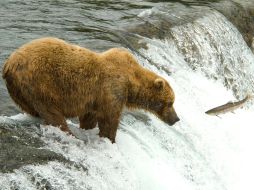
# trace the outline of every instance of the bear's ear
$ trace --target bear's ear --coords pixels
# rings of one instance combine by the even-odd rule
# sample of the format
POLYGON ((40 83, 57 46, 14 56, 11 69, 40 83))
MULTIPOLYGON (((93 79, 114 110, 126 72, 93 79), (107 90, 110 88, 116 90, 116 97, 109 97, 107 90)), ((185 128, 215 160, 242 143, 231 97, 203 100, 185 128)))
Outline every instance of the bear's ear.
POLYGON ((154 84, 156 88, 160 90, 163 89, 164 89, 165 85, 165 81, 163 79, 159 78, 157 78, 156 80, 155 78, 154 84))

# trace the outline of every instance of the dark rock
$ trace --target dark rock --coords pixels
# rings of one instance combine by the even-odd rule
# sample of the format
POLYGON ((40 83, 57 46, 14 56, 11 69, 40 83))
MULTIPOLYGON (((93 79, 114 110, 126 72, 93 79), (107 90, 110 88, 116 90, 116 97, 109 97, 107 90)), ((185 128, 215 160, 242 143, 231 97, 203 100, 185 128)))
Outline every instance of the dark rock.
POLYGON ((186 23, 192 22, 197 19, 203 17, 208 9, 214 9, 218 11, 224 15, 239 31, 242 35, 248 46, 251 47, 253 42, 254 32, 254 4, 252 0, 249 1, 247 0, 242 1, 238 0, 230 1, 232 0, 226 0, 222 1, 211 1, 204 3, 197 1, 192 1, 181 4, 175 3, 168 7, 165 7, 165 11, 162 7, 160 11, 164 12, 168 12, 170 14, 161 14, 155 11, 143 16, 138 17, 139 23, 127 29, 130 32, 135 33, 145 37, 152 38, 157 38, 162 39, 171 37, 171 33, 170 29, 175 26, 182 25, 186 23))
POLYGON ((49 161, 56 160, 64 162, 68 161, 64 157, 44 148, 44 142, 39 138, 40 134, 40 130, 39 126, 33 125, 26 125, 22 124, 22 126, 18 124, 10 123, 1 123, 0 126, 0 172, 10 172, 23 166, 29 164, 41 164, 46 163, 49 161))
POLYGON ((242 35, 248 46, 251 48, 254 35, 254 5, 253 0, 247 1, 249 0, 236 0, 232 1, 226 0, 224 1, 219 2, 221 3, 215 3, 214 2, 213 7, 224 15, 229 21, 233 23, 240 32, 242 35))

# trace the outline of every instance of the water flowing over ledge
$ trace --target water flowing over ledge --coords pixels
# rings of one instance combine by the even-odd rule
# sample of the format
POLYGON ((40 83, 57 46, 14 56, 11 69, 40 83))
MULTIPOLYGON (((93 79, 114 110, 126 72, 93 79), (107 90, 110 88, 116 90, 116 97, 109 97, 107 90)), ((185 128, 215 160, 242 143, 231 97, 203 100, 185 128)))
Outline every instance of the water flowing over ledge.
MULTIPOLYGON (((63 35, 62 38, 95 49, 100 50, 119 45, 131 49, 142 65, 166 78, 172 86, 176 95, 175 107, 182 121, 171 127, 167 125, 154 116, 143 111, 124 111, 115 144, 111 144, 108 139, 99 138, 97 129, 86 131, 79 129, 75 121, 68 121, 69 126, 78 138, 70 137, 54 127, 43 125, 42 121, 30 117, 24 114, 9 116, 0 116, 0 159, 1 163, 9 161, 6 151, 13 154, 12 148, 23 149, 15 152, 15 157, 10 155, 15 161, 14 165, 2 164, 0 176, 0 189, 90 189, 129 190, 158 189, 232 190, 249 189, 254 187, 252 173, 254 168, 253 159, 253 151, 250 147, 254 142, 252 136, 253 132, 253 108, 238 109, 235 114, 230 113, 217 117, 208 116, 204 112, 208 109, 253 92, 253 72, 254 56, 243 33, 239 28, 226 14, 215 9, 216 4, 206 3, 201 7, 191 3, 159 3, 144 2, 145 5, 124 2, 117 4, 113 1, 102 2, 98 5, 91 2, 85 5, 80 1, 66 1, 63 9, 74 10, 78 13, 67 19, 63 12, 54 13, 59 17, 51 22, 45 18, 39 22, 43 23, 43 28, 48 30, 47 34, 63 35), (129 29, 125 31, 119 30, 119 26, 109 28, 113 24, 104 18, 103 6, 107 6, 115 14, 112 19, 129 29), (64 16, 67 26, 58 20, 64 16), (99 10, 96 15, 92 14, 95 8, 99 10), (81 21, 88 18, 85 24, 81 21), (121 22, 115 18, 123 18, 121 22), (63 26, 68 29, 63 32, 63 26)), ((5 52, 9 52, 26 40, 31 38, 29 30, 16 25, 10 21, 7 25, 10 30, 7 36, 22 34, 23 41, 17 41, 10 46, 4 47, 5 52)), ((40 26, 26 18, 25 26, 30 26, 36 37, 43 35, 39 31, 40 26)), ((1 99, 6 96, 6 92, 1 82, 1 99)), ((40 11, 51 12, 51 8, 42 6, 40 11)), ((31 9, 32 5, 19 5, 31 9)), ((216 2, 220 5, 229 1, 216 2)), ((39 14, 35 11, 34 17, 39 14)))

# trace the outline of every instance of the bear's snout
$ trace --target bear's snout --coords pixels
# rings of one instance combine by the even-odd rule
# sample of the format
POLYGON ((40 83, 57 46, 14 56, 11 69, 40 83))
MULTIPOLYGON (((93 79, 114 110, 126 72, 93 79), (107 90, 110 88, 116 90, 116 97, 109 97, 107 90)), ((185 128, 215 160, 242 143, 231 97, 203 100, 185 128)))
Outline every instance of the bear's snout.
POLYGON ((175 124, 176 122, 180 121, 180 120, 174 108, 172 107, 163 114, 165 114, 164 116, 164 120, 163 118, 164 122, 165 122, 171 126, 175 124))
POLYGON ((167 121, 169 122, 167 123, 171 126, 175 124, 176 122, 180 121, 179 117, 176 115, 174 119, 174 120, 167 121))

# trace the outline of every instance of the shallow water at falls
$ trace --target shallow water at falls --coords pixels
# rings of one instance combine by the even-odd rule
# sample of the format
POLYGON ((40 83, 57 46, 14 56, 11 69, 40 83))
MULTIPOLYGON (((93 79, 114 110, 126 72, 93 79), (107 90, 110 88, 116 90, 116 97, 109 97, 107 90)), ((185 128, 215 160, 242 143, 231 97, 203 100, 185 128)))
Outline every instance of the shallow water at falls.
MULTIPOLYGON (((36 1, 20 1, 8 0, 0 2, 0 46, 1 50, 0 59, 0 69, 9 54, 21 45, 35 38, 46 36, 55 36, 63 39, 97 51, 103 51, 112 47, 125 47, 131 50, 143 66, 166 78, 170 83, 176 94, 175 108, 181 120, 173 126, 168 126, 153 115, 141 110, 132 111, 125 109, 122 116, 115 144, 111 144, 109 140, 98 137, 98 128, 87 131, 79 129, 75 120, 68 120, 68 125, 78 138, 70 137, 55 127, 42 125, 42 121, 22 113, 14 104, 9 96, 2 79, 0 79, 0 136, 14 131, 18 132, 10 136, 8 143, 15 140, 23 145, 38 150, 38 156, 42 152, 48 150, 52 159, 22 165, 22 161, 15 159, 23 166, 8 172, 0 172, 0 189, 19 189, 23 190, 44 189, 145 190, 167 190, 172 189, 191 190, 230 190, 253 189, 254 183, 252 178, 254 153, 252 146, 254 142, 253 135, 254 111, 251 100, 244 108, 217 117, 206 115, 205 111, 228 102, 243 98, 248 94, 253 94, 254 55, 244 40, 243 35, 222 13, 217 11, 212 4, 221 1, 170 1, 166 2, 154 1, 83 1, 79 0, 51 1, 42 0, 36 1), (18 136, 25 133, 38 144, 32 142, 18 136), (146 26, 150 29, 143 31, 146 26)), ((8 150, 0 151, 0 160, 8 154, 8 150)), ((7 142, 0 139, 0 148, 7 142)))

